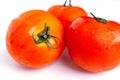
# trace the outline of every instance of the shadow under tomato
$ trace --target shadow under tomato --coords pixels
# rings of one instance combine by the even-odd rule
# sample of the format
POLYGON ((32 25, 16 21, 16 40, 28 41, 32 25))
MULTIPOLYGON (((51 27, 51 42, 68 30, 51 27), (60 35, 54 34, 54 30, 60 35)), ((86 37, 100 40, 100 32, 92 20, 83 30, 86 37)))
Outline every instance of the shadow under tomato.
POLYGON ((61 63, 70 69, 78 72, 88 72, 84 70, 78 66, 74 64, 68 53, 68 51, 66 47, 65 49, 61 58, 62 58, 61 61, 61 63))

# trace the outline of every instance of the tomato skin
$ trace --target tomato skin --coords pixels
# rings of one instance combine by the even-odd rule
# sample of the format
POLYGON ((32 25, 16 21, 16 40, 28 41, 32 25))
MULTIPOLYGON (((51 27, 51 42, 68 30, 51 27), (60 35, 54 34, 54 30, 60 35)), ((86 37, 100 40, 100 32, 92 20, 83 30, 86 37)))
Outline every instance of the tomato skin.
POLYGON ((64 29, 61 23, 56 17, 49 13, 42 10, 30 10, 25 12, 18 17, 12 21, 8 29, 6 36, 6 46, 10 55, 19 63, 24 66, 30 68, 37 68, 42 67, 49 64, 53 62, 60 57, 64 48, 64 29), (32 37, 34 30, 37 33, 45 28, 44 27, 45 24, 50 27, 50 33, 58 38, 59 38, 59 40, 51 38, 52 39, 49 39, 50 44, 58 47, 55 49, 53 49, 48 46, 44 43, 36 44, 34 41, 32 37))
POLYGON ((60 20, 67 29, 68 29, 68 28, 75 19, 80 16, 87 16, 87 12, 83 9, 79 7, 75 6, 69 6, 65 8, 64 9, 61 14, 60 19, 60 20))
POLYGON ((65 6, 59 5, 53 5, 55 6, 51 6, 48 10, 48 12, 52 13, 54 15, 59 19, 60 15, 61 16, 63 9, 64 11, 65 6))
POLYGON ((107 23, 103 23, 97 22, 94 18, 88 17, 83 16, 76 19, 71 25, 67 31, 67 45, 69 53, 74 63, 84 69, 91 72, 100 72, 110 70, 116 67, 120 64, 120 24, 117 23, 112 21, 107 21, 107 23))
POLYGON ((88 16, 86 11, 82 8, 75 6, 66 6, 56 5, 51 7, 48 9, 48 13, 49 12, 56 16, 62 23, 66 30, 67 28, 68 30, 68 28, 70 25, 77 17, 82 16, 88 16))

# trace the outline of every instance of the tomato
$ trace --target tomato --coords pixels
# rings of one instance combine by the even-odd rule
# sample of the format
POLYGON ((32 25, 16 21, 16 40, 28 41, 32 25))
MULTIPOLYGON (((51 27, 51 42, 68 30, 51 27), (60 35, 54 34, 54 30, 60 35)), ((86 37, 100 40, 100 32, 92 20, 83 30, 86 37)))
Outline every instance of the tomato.
POLYGON ((68 28, 70 25, 77 17, 82 16, 87 16, 87 12, 82 8, 77 6, 72 6, 71 4, 71 0, 69 0, 69 5, 67 6, 66 4, 67 0, 66 0, 64 4, 62 5, 55 5, 49 8, 48 11, 49 12, 56 16, 62 23, 65 28, 65 29, 69 29, 68 28))
POLYGON ((12 21, 8 29, 6 36, 6 44, 8 51, 15 61, 16 61, 20 64, 26 67, 31 68, 38 68, 49 64, 53 62, 59 58, 62 53, 62 52, 64 48, 64 29, 61 23, 56 17, 49 13, 42 10, 30 10, 23 13, 18 17, 12 21))
MULTIPOLYGON (((59 19, 61 15, 63 10, 64 10, 64 8, 68 7, 66 4, 67 2, 67 0, 65 0, 64 4, 62 5, 55 5, 51 6, 48 10, 48 12, 52 13, 54 15, 59 19)), ((71 3, 69 3, 69 6, 72 6, 71 5, 71 3)), ((69 0, 69 1, 70 1, 71 0, 69 0)))
POLYGON ((102 18, 96 17, 91 13, 94 17, 90 17, 84 16, 78 18, 72 23, 70 27, 67 31, 67 45, 69 53, 74 63, 80 67, 88 71, 93 72, 100 72, 110 70, 116 67, 120 64, 120 24, 116 22, 108 20, 106 20, 102 18))

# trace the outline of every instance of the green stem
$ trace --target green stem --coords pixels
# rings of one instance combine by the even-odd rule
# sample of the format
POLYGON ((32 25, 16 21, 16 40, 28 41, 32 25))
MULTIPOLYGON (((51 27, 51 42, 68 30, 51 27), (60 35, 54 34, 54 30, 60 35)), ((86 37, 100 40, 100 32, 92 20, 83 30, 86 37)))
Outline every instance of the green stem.
POLYGON ((103 18, 99 17, 97 17, 92 13, 90 11, 90 13, 97 22, 103 23, 107 23, 107 20, 103 18))
POLYGON ((69 0, 69 6, 72 6, 72 2, 73 1, 69 0))
MULTIPOLYGON (((64 4, 63 5, 65 8, 67 5, 67 0, 65 0, 64 4)), ((72 6, 72 2, 73 1, 69 0, 69 2, 68 6, 72 6)))
POLYGON ((63 5, 65 8, 66 6, 67 0, 65 0, 64 4, 63 5))
POLYGON ((38 39, 37 41, 34 37, 34 33, 33 31, 32 37, 35 43, 38 44, 43 43, 47 44, 47 46, 53 49, 55 49, 49 41, 48 39, 53 38, 55 38, 59 39, 57 37, 50 34, 50 27, 48 25, 47 27, 45 23, 45 27, 44 30, 40 32, 37 34, 38 39))

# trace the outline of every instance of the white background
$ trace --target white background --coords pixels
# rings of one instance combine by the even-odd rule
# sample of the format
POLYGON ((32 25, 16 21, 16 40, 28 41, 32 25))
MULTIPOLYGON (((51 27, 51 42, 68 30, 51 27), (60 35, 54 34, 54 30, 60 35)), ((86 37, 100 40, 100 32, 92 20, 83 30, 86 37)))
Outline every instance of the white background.
MULTIPOLYGON (((51 6, 57 4, 63 4, 65 0, 1 0, 0 3, 0 79, 3 80, 120 80, 120 66, 112 70, 100 73, 93 73, 87 72, 75 66, 72 62, 68 55, 66 55, 68 51, 64 51, 63 54, 60 59, 55 62, 52 64, 42 68, 36 69, 30 69, 24 68, 15 62, 10 56, 7 51, 5 44, 5 37, 7 29, 12 19, 13 19, 23 12, 28 10, 35 9, 39 9, 46 10, 51 6)), ((112 20, 118 22, 120 22, 120 0, 72 0, 73 5, 79 6, 83 8, 88 12, 92 12, 93 13, 97 16, 107 18, 105 19, 112 20)))

